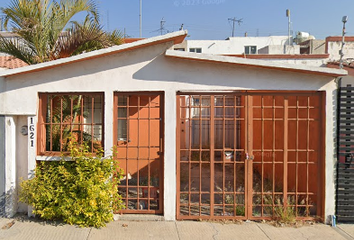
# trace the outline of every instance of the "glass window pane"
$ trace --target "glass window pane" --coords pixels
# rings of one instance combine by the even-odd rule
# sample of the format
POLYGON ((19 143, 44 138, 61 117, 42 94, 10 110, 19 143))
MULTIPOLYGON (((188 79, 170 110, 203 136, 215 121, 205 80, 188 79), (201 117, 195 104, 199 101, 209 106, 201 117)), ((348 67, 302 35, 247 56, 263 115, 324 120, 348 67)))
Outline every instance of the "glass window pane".
POLYGON ((127 120, 125 119, 118 119, 118 140, 122 141, 123 139, 123 141, 127 140, 127 120))

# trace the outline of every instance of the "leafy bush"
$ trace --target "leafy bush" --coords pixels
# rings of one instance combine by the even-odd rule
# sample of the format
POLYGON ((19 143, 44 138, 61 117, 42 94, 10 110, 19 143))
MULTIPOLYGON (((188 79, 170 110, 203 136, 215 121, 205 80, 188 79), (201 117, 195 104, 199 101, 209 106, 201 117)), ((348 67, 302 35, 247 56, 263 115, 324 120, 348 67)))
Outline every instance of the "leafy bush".
POLYGON ((63 156, 60 161, 54 162, 39 162, 35 168, 35 178, 21 182, 20 201, 30 205, 34 208, 33 213, 47 220, 62 220, 69 224, 75 224, 84 227, 91 226, 98 227, 105 226, 105 224, 113 219, 113 210, 118 210, 123 207, 123 203, 117 191, 118 182, 122 173, 113 157, 103 158, 102 152, 97 153, 95 156, 90 153, 88 147, 84 145, 79 145, 72 140, 69 145, 71 161, 65 160, 63 156))

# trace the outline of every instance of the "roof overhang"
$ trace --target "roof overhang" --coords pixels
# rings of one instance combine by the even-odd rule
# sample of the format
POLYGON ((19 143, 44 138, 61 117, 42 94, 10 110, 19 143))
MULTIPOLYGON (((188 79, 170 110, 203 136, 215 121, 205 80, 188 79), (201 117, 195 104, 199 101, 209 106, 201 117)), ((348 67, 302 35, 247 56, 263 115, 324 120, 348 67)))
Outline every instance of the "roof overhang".
POLYGON ((317 67, 313 66, 283 63, 274 62, 263 60, 248 59, 236 57, 223 56, 219 55, 215 55, 199 53, 192 53, 180 51, 171 50, 167 50, 165 54, 168 57, 182 59, 192 60, 202 62, 217 63, 244 66, 261 68, 277 70, 293 72, 304 73, 309 74, 324 75, 334 77, 338 77, 347 75, 347 71, 339 69, 328 68, 324 67, 317 67))
MULTIPOLYGON (((354 66, 345 62, 343 64, 343 69, 347 71, 349 76, 354 76, 354 66)), ((327 67, 332 68, 340 69, 340 62, 328 62, 327 65, 327 67)))
POLYGON ((283 60, 290 59, 301 60, 320 59, 325 59, 329 58, 329 54, 226 54, 222 56, 225 56, 236 57, 252 59, 266 59, 283 60))
POLYGON ((92 59, 98 58, 115 54, 128 51, 142 48, 163 43, 172 42, 175 44, 179 44, 184 40, 187 35, 187 30, 183 30, 164 35, 145 39, 112 47, 86 53, 66 58, 59 59, 47 62, 14 69, 3 71, 0 72, 0 77, 7 77, 16 75, 29 73, 41 71, 65 65, 92 59))

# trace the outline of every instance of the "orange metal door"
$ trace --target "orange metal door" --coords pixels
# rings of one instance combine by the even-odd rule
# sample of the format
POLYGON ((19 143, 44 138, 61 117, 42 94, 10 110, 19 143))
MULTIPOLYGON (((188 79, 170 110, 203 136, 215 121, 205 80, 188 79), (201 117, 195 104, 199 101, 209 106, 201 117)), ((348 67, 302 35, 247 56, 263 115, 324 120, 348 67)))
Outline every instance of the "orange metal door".
POLYGON ((125 202, 126 208, 122 213, 147 213, 162 214, 163 205, 163 154, 162 137, 163 97, 162 93, 117 93, 115 96, 115 126, 114 139, 116 140, 117 152, 117 158, 120 166, 124 171, 123 177, 120 181, 120 185, 118 186, 119 192, 125 202))

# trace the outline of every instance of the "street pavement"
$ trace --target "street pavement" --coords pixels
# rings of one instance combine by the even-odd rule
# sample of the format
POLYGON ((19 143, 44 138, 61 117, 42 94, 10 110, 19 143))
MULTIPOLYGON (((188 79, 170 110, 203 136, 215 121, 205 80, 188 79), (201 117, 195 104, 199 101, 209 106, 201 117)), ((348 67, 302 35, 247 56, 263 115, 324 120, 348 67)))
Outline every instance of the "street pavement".
POLYGON ((12 240, 13 239, 19 240, 23 239, 28 240, 81 240, 124 239, 135 240, 152 239, 156 240, 163 239, 179 240, 183 239, 202 240, 206 240, 213 239, 217 240, 232 239, 253 239, 257 240, 268 239, 280 240, 295 239, 310 239, 327 240, 325 239, 337 240, 354 239, 354 225, 348 224, 343 224, 332 227, 327 225, 321 224, 306 225, 298 227, 276 227, 268 223, 248 222, 225 223, 189 221, 180 221, 172 222, 168 221, 128 220, 119 220, 108 223, 106 227, 100 229, 92 228, 82 228, 61 223, 55 222, 45 222, 37 219, 22 217, 16 217, 12 219, 0 218, 0 239, 12 240))

